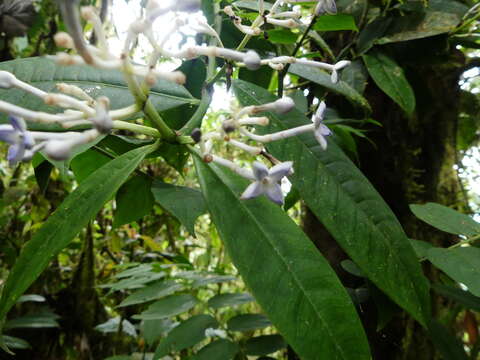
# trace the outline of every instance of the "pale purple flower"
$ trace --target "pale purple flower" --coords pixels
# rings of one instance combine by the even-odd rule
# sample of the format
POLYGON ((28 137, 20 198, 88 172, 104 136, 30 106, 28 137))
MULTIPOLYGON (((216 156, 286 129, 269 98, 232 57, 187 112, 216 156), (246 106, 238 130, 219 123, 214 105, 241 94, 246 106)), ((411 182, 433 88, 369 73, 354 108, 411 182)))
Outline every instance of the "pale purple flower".
POLYGON ((316 6, 314 11, 316 15, 321 15, 326 13, 332 15, 336 14, 337 13, 337 9, 336 5, 335 0, 319 0, 316 6))
POLYGON ((33 138, 26 128, 26 125, 23 119, 15 116, 9 116, 10 125, 4 124, 0 126, 0 140, 10 144, 7 157, 10 165, 13 166, 20 161, 27 157, 31 156, 31 150, 35 143, 33 138))
POLYGON ((324 116, 326 108, 326 105, 324 101, 322 101, 319 106, 312 120, 314 124, 314 133, 315 137, 324 151, 327 147, 327 142, 326 137, 332 134, 331 130, 323 123, 324 116))
POLYGON ((254 162, 252 167, 255 180, 253 183, 248 186, 241 196, 241 199, 251 199, 264 194, 272 201, 280 205, 282 205, 284 201, 284 197, 281 188, 280 183, 281 179, 291 173, 293 162, 287 161, 276 165, 269 169, 261 162, 254 162))

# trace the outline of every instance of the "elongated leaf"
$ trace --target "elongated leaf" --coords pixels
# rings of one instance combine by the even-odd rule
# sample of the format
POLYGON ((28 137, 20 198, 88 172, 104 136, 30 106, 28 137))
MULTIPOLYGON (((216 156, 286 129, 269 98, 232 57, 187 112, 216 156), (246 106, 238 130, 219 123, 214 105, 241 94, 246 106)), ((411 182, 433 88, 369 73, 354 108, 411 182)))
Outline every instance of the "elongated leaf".
POLYGON ((480 276, 480 248, 474 247, 461 247, 453 249, 433 248, 427 252, 427 259, 443 271, 453 279, 466 285, 471 293, 476 296, 480 296, 480 284, 479 280, 480 276))
POLYGON ((271 325, 271 323, 269 319, 263 315, 259 314, 242 314, 232 318, 227 322, 227 326, 230 331, 236 331, 240 332, 251 331, 259 329, 262 329, 271 325))
POLYGON ((154 181, 151 190, 156 201, 164 208, 177 218, 187 229, 191 234, 195 234, 194 227, 196 219, 202 214, 206 212, 205 204, 201 192, 191 188, 168 184, 158 181, 154 181))
MULTIPOLYGON (((111 109, 116 109, 134 104, 134 100, 123 79, 123 75, 118 71, 99 69, 87 66, 57 66, 53 61, 43 58, 27 58, 0 63, 0 69, 14 73, 20 79, 49 92, 58 92, 55 88, 56 83, 63 82, 76 85, 82 88, 91 96, 95 98, 101 95, 106 96, 110 99, 111 109)), ((198 100, 193 98, 189 92, 183 87, 174 83, 163 80, 159 80, 150 93, 149 97, 158 111, 163 111, 186 104, 198 104, 198 100)), ((45 105, 42 100, 31 95, 27 95, 22 91, 14 89, 0 90, 0 99, 5 101, 32 109, 49 112, 58 111, 59 108, 45 105)), ((45 125, 38 125, 32 124, 31 129, 46 129, 45 125)))
POLYGON ((319 31, 329 31, 348 30, 359 31, 355 23, 355 19, 352 15, 344 14, 337 14, 335 15, 324 15, 319 17, 313 28, 314 30, 319 31))
POLYGON ((96 214, 106 201, 110 199, 115 192, 135 169, 147 154, 155 148, 151 146, 147 146, 127 153, 113 160, 98 170, 87 179, 73 192, 68 196, 55 212, 44 224, 31 240, 27 242, 10 273, 3 290, 0 302, 0 322, 8 311, 21 295, 35 280, 50 262, 51 258, 70 243, 78 233, 96 214))
POLYGON ((286 343, 280 335, 265 335, 251 338, 246 342, 245 346, 245 350, 246 354, 251 355, 267 355, 286 347, 286 343))
POLYGON ((239 346, 236 344, 224 339, 221 339, 211 343, 204 347, 194 356, 192 360, 233 360, 235 356, 239 350, 239 346))
POLYGON ((154 202, 153 196, 150 190, 152 182, 152 179, 144 175, 136 175, 123 184, 116 194, 116 201, 117 207, 114 216, 113 228, 114 228, 137 220, 145 216, 152 210, 154 202))
POLYGON ((133 318, 138 319, 149 320, 162 319, 182 313, 188 311, 198 303, 197 299, 191 295, 187 294, 182 295, 172 295, 155 302, 145 311, 138 315, 133 316, 133 318))
POLYGON ((9 320, 5 324, 5 329, 24 328, 50 328, 59 327, 57 320, 56 322, 57 317, 54 313, 53 316, 43 315, 39 314, 39 315, 34 314, 32 315, 27 315, 9 320))
POLYGON ((292 64, 289 68, 289 72, 304 78, 320 85, 332 91, 345 96, 351 103, 364 109, 366 113, 371 113, 371 108, 367 100, 355 90, 346 83, 341 80, 336 84, 332 83, 330 75, 324 71, 308 66, 296 64, 292 64))
POLYGON ((435 320, 433 320, 429 327, 429 331, 431 339, 437 349, 442 355, 443 359, 448 360, 468 360, 469 358, 465 352, 462 342, 456 338, 454 334, 447 328, 442 324, 435 320))
POLYGON ((302 359, 317 359, 319 352, 327 359, 370 359, 369 351, 365 336, 357 315, 348 295, 331 268, 311 242, 294 222, 277 206, 263 198, 247 201, 239 201, 239 195, 247 185, 244 180, 213 164, 207 165, 195 155, 195 164, 205 198, 214 222, 233 262, 264 311, 302 359))
POLYGON ((470 292, 462 290, 459 288, 454 287, 440 284, 435 284, 431 287, 438 293, 444 296, 453 300, 469 309, 475 310, 476 311, 480 311, 480 297, 473 296, 470 292))
POLYGON ((172 280, 167 280, 159 282, 147 286, 135 292, 122 301, 119 307, 129 306, 131 305, 138 304, 154 300, 171 294, 182 289, 184 287, 180 284, 179 284, 172 280))
POLYGON ((159 359, 173 351, 180 351, 196 344, 205 338, 205 330, 208 328, 214 328, 218 326, 217 321, 212 317, 208 315, 196 315, 185 321, 171 331, 169 333, 166 339, 160 343, 155 352, 154 360, 159 359))
POLYGON ((213 308, 216 309, 229 306, 234 306, 244 304, 255 300, 250 294, 246 293, 234 293, 230 294, 222 294, 216 295, 210 299, 209 298, 208 305, 213 308))
MULTIPOLYGON (((377 192, 349 158, 330 139, 327 151, 322 151, 312 134, 304 134, 303 136, 291 138, 280 142, 270 143, 267 147, 274 156, 283 161, 293 159, 295 174, 289 178, 308 206, 357 265, 361 268, 365 275, 402 307, 408 311, 421 323, 426 324, 430 316, 430 304, 428 282, 422 273, 411 245, 394 215, 377 192)), ((233 86, 241 105, 255 105, 269 102, 276 99, 265 90, 244 82, 236 81, 233 86)), ((266 114, 270 119, 270 126, 258 129, 259 133, 266 132, 273 132, 309 123, 309 119, 294 109, 286 115, 266 114)))
POLYGON ((410 209, 419 219, 438 229, 449 233, 468 236, 469 237, 480 234, 480 224, 467 215, 461 213, 443 205, 435 203, 429 203, 422 205, 410 205, 410 209))
POLYGON ((362 56, 369 73, 379 88, 382 90, 391 98, 410 116, 413 114, 416 105, 414 92, 404 74, 403 70, 394 60, 378 50, 373 50, 362 56))

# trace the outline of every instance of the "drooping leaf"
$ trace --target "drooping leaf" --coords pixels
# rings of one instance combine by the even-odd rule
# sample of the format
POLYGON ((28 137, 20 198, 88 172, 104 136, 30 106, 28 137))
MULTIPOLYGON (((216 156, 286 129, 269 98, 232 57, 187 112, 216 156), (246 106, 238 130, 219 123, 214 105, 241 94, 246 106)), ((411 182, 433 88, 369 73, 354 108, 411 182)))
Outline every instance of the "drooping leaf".
POLYGON ((452 300, 453 300, 471 310, 480 311, 480 297, 474 296, 469 292, 456 287, 440 284, 433 284, 433 289, 438 293, 452 300))
POLYGON ((228 340, 220 339, 209 344, 201 349, 191 360, 233 360, 239 349, 238 345, 228 340))
MULTIPOLYGON (((59 66, 49 59, 41 58, 24 58, 0 63, 0 70, 12 72, 19 79, 49 92, 58 92, 55 88, 56 83, 62 82, 76 85, 82 88, 92 97, 107 96, 110 100, 111 109, 117 109, 134 104, 134 100, 124 80, 121 72, 86 66, 59 66)), ((151 90, 149 97, 158 111, 163 111, 186 104, 198 104, 198 100, 192 97, 190 93, 182 86, 165 80, 159 80, 151 90)), ((15 89, 2 90, 0 92, 0 99, 17 105, 36 110, 50 112, 59 110, 59 108, 45 105, 42 100, 31 95, 27 95, 22 91, 15 89)), ((38 130, 52 127, 50 126, 32 124, 30 128, 38 130)), ((1 120, 6 121, 2 114, 1 120)))
POLYGON ((461 213, 443 205, 435 203, 427 203, 422 205, 412 204, 410 207, 411 211, 421 220, 438 229, 449 233, 468 236, 469 237, 480 234, 480 224, 467 215, 461 213))
POLYGON ((51 258, 70 243, 78 233, 96 214, 106 201, 110 199, 115 192, 135 169, 149 152, 154 150, 154 146, 147 146, 127 153, 113 160, 99 169, 70 194, 52 215, 26 244, 11 271, 4 287, 0 301, 0 322, 21 295, 35 280, 50 262, 51 258))
POLYGON ((165 296, 170 295, 177 291, 181 290, 184 287, 172 280, 166 280, 154 283, 136 291, 123 300, 118 307, 130 306, 131 305, 143 303, 157 299, 165 296))
POLYGON ((239 201, 239 195, 247 185, 245 181, 213 164, 207 165, 195 155, 195 164, 210 213, 232 260, 263 310, 295 350, 300 357, 313 360, 320 352, 328 359, 369 359, 370 355, 364 333, 353 306, 346 292, 329 265, 295 223, 277 206, 263 198, 247 201, 239 201))
POLYGON ((161 341, 155 352, 154 360, 160 359, 171 352, 176 351, 180 351, 196 344, 205 338, 205 330, 208 328, 216 328, 218 325, 217 321, 211 316, 202 314, 194 316, 183 322, 172 330, 169 333, 165 339, 161 341))
POLYGON ((8 348, 17 349, 21 350, 22 349, 27 349, 31 348, 30 344, 26 341, 22 339, 16 337, 5 335, 0 335, 1 339, 2 338, 1 342, 5 344, 8 348))
POLYGON ((266 327, 271 326, 271 322, 266 316, 259 314, 242 314, 236 316, 232 318, 227 322, 227 326, 229 331, 235 331, 242 332, 251 331, 259 329, 262 329, 266 327))
POLYGON ((224 307, 230 307, 240 305, 251 302, 255 300, 250 294, 246 293, 232 293, 228 294, 222 294, 216 295, 208 300, 208 305, 213 308, 216 309, 224 307))
POLYGON ((187 229, 192 234, 194 234, 194 227, 196 219, 206 211, 205 203, 202 195, 200 191, 186 187, 172 185, 158 181, 154 181, 151 190, 156 201, 165 209, 177 218, 187 229))
POLYGON ((156 341, 163 335, 169 332, 173 328, 175 327, 175 323, 168 319, 163 319, 159 320, 143 320, 142 325, 143 336, 148 345, 153 345, 155 341, 156 341))
MULTIPOLYGON (((248 355, 267 355, 286 347, 286 344, 283 338, 279 335, 265 335, 251 338, 246 342, 245 347, 245 353, 248 355)), ((315 357, 310 358, 314 359, 315 357)))
POLYGON ((44 302, 47 300, 43 296, 35 294, 29 294, 27 295, 23 295, 18 298, 17 303, 28 302, 44 302))
POLYGON ((369 73, 379 88, 383 91, 393 100, 410 116, 413 114, 416 104, 414 92, 404 74, 403 70, 392 58, 377 50, 372 50, 363 55, 363 59, 369 73))
POLYGON ((57 321, 58 315, 50 313, 38 314, 33 314, 15 318, 11 319, 6 322, 4 327, 5 329, 28 328, 51 328, 60 327, 57 321))
POLYGON ((474 247, 459 247, 454 249, 436 248, 430 249, 427 253, 427 258, 430 262, 443 271, 454 280, 464 284, 468 287, 469 291, 476 296, 480 296, 480 284, 479 280, 480 276, 480 248, 474 247))
POLYGON ((425 241, 417 240, 413 239, 409 239, 412 246, 416 253, 418 258, 425 258, 428 251, 430 249, 435 246, 432 244, 425 241))
POLYGON ((98 169, 106 164, 112 160, 111 158, 99 152, 92 149, 90 149, 75 157, 70 164, 72 170, 75 176, 76 181, 79 183, 83 182, 90 175, 98 169))
POLYGON ((172 295, 157 301, 148 307, 148 309, 138 315, 134 315, 133 318, 136 319, 149 320, 162 319, 180 314, 189 310, 193 307, 198 303, 197 299, 191 295, 187 294, 180 295, 172 295))
POLYGON ((144 175, 135 175, 121 186, 116 195, 116 204, 117 206, 114 215, 113 227, 115 228, 120 226, 137 220, 145 216, 152 210, 154 202, 153 196, 151 190, 152 179, 144 175))
POLYGON ((319 31, 333 31, 346 30, 359 31, 355 23, 355 19, 352 15, 344 14, 337 14, 335 15, 324 15, 319 17, 313 27, 314 30, 319 31))
POLYGON ((289 68, 289 72, 304 78, 320 85, 332 91, 345 96, 351 103, 364 109, 366 113, 371 113, 371 108, 366 99, 346 83, 340 80, 337 84, 332 83, 330 75, 324 71, 308 66, 297 64, 292 64, 289 68))
POLYGON ((384 36, 378 38, 377 43, 382 44, 411 40, 429 37, 449 32, 455 28, 461 21, 463 16, 468 10, 468 6, 459 2, 452 0, 430 0, 424 11, 418 12, 412 12, 407 15, 394 17, 392 22, 387 32, 384 36))
MULTIPOLYGON (((322 151, 312 134, 304 135, 268 144, 267 148, 275 157, 283 161, 293 160, 295 172, 290 180, 309 207, 356 264, 361 268, 365 275, 397 303, 412 314, 421 323, 426 324, 430 316, 430 304, 428 282, 422 273, 411 245, 394 215, 373 187, 358 169, 331 140, 326 151, 322 151)), ((259 133, 270 133, 312 122, 296 109, 285 115, 266 113, 270 120, 269 126, 257 128, 259 133)), ((257 105, 272 101, 276 98, 263 89, 241 81, 235 81, 234 88, 236 95, 242 105, 257 105)), ((270 319, 274 319, 267 313, 270 319)))

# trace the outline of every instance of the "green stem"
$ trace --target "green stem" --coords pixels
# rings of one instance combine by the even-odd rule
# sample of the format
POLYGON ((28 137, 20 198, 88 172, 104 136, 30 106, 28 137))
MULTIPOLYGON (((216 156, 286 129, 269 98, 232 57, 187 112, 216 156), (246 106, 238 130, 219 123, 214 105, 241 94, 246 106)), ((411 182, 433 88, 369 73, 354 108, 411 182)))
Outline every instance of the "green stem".
POLYGON ((135 99, 137 104, 144 112, 146 117, 155 124, 160 133, 162 138, 164 138, 168 141, 173 141, 176 136, 175 132, 167 125, 158 113, 155 108, 151 101, 150 101, 146 92, 139 84, 133 73, 131 65, 127 59, 125 59, 123 68, 123 72, 127 82, 129 88, 135 99))
POLYGON ((131 123, 123 121, 118 120, 114 120, 116 121, 113 121, 113 128, 119 130, 124 130, 131 131, 136 133, 145 135, 157 138, 161 138, 161 134, 157 129, 150 127, 131 123))
MULTIPOLYGON (((447 248, 448 250, 463 246, 464 245, 469 245, 479 240, 480 240, 480 234, 476 235, 463 241, 461 241, 447 248)), ((425 256, 418 261, 422 262, 428 259, 425 256)))
POLYGON ((209 107, 212 100, 211 86, 206 85, 209 86, 202 89, 202 97, 199 105, 197 109, 191 118, 179 131, 180 134, 185 135, 190 135, 192 131, 196 128, 200 127, 203 119, 209 107))

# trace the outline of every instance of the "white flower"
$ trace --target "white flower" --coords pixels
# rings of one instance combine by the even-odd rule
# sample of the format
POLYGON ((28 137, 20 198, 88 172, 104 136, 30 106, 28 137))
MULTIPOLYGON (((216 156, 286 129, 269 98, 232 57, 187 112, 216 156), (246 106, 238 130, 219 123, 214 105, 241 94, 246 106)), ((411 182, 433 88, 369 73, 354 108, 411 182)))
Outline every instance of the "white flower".
POLYGON ((337 9, 336 5, 335 0, 319 0, 316 6, 314 11, 316 15, 321 15, 325 13, 333 15, 337 13, 337 9))
POLYGON ((314 126, 314 133, 315 137, 324 151, 327 147, 327 141, 325 137, 332 134, 330 129, 323 123, 324 115, 326 109, 326 105, 324 101, 322 101, 319 106, 315 114, 312 119, 314 126))
POLYGON ((251 199, 264 194, 272 201, 282 206, 284 199, 280 184, 281 179, 291 173, 293 162, 287 161, 276 165, 269 169, 261 162, 254 162, 252 167, 255 180, 253 183, 248 186, 241 196, 241 199, 251 199))

